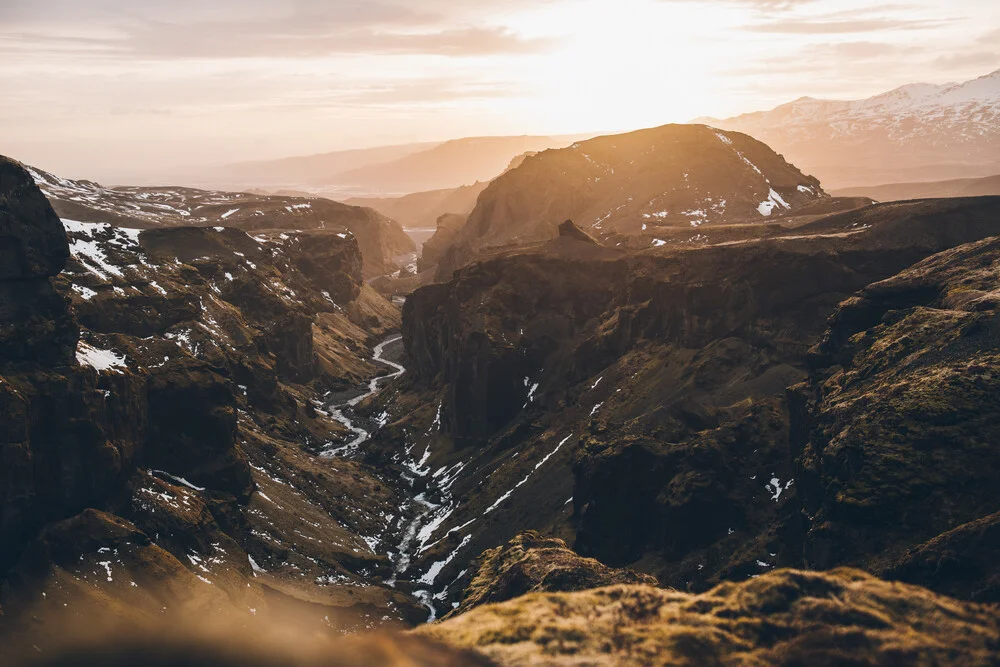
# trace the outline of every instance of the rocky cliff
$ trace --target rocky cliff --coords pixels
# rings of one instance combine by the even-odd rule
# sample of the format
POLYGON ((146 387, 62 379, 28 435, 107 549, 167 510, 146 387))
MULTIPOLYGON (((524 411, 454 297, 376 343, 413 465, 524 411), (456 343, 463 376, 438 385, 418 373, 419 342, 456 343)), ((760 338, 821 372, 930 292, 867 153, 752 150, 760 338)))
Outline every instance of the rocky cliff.
POLYGON ((252 232, 263 230, 348 230, 356 237, 362 253, 366 278, 395 272, 394 258, 413 252, 416 247, 397 222, 372 209, 346 205, 325 198, 303 198, 164 187, 122 187, 108 188, 92 182, 65 179, 34 168, 27 168, 60 217, 81 222, 108 223, 116 227, 139 229, 184 226, 214 227, 221 226, 252 232))

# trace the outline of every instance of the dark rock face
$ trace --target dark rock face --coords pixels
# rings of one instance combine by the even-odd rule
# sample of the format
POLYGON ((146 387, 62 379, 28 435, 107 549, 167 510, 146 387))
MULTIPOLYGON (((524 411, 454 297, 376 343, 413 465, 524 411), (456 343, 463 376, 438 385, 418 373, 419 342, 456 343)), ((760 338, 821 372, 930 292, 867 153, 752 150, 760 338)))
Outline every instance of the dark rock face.
POLYGON ((79 334, 78 326, 69 311, 67 300, 54 289, 48 277, 43 278, 0 281, 0 355, 6 363, 29 363, 36 362, 48 365, 67 365, 72 363, 79 334))
POLYGON ((0 158, 0 281, 20 280, 52 277, 60 272, 69 256, 68 244, 61 222, 44 196, 35 185, 31 176, 21 164, 7 158, 0 158))
POLYGON ((69 255, 67 239, 60 221, 23 166, 0 155, 0 362, 39 362, 49 364, 69 364, 72 360, 78 333, 65 301, 52 287, 50 279, 62 270, 69 255))
POLYGON ((997 346, 1000 300, 1000 241, 994 238, 940 253, 887 280, 872 285, 842 304, 831 320, 829 333, 817 349, 814 362, 818 367, 833 364, 802 389, 812 406, 803 444, 801 498, 813 520, 805 542, 806 563, 820 568, 835 563, 855 563, 877 572, 889 568, 901 577, 926 583, 937 590, 993 601, 998 600, 997 569, 983 566, 996 549, 990 516, 1000 509, 1000 495, 992 472, 1000 463, 1000 412, 992 398, 1000 392, 1000 351, 997 346), (969 569, 958 575, 955 560, 969 562, 969 569))
POLYGON ((236 402, 231 383, 202 362, 186 357, 179 357, 166 363, 150 377, 148 388, 149 422, 148 444, 144 462, 151 468, 163 470, 183 478, 189 478, 194 484, 228 492, 244 500, 248 499, 253 487, 249 465, 237 445, 237 425, 236 402))
POLYGON ((643 586, 615 586, 582 592, 537 594, 479 608, 441 623, 422 627, 417 633, 459 647, 473 647, 501 664, 567 664, 645 666, 669 664, 688 665, 759 664, 788 666, 817 665, 955 664, 987 666, 995 663, 1000 630, 993 608, 942 598, 919 587, 887 583, 858 571, 845 568, 823 573, 786 570, 769 573, 751 581, 724 584, 698 596, 643 586))
POLYGON ((4 373, 0 389, 0 412, 3 424, 0 505, 3 509, 0 567, 8 565, 28 538, 47 521, 72 515, 84 507, 101 504, 128 475, 144 441, 146 421, 144 382, 142 378, 125 373, 100 377, 91 369, 39 370, 30 372, 4 373))
MULTIPOLYGON (((604 311, 617 282, 624 278, 625 264, 615 264, 616 254, 609 252, 601 264, 603 280, 594 281, 594 266, 576 259, 572 248, 563 260, 549 264, 545 259, 517 261, 516 271, 509 263, 500 262, 472 265, 457 273, 454 281, 422 288, 413 294, 404 305, 404 342, 416 381, 427 384, 438 378, 449 386, 447 418, 448 430, 458 442, 479 443, 505 425, 523 408, 531 388, 524 382, 567 336, 604 311), (491 297, 470 305, 469 300, 487 294, 491 297)), ((568 238, 569 244, 582 245, 568 238)))
POLYGON ((48 520, 69 516, 85 506, 102 502, 125 477, 140 449, 145 433, 144 382, 124 368, 103 374, 75 365, 79 329, 69 310, 67 300, 55 291, 50 278, 61 271, 68 255, 66 232, 22 165, 0 157, 0 221, 4 259, 3 278, 0 282, 0 499, 0 571, 9 566, 27 539, 48 520))
POLYGON ((596 560, 581 557, 568 548, 564 540, 543 537, 533 530, 518 535, 505 545, 485 552, 472 564, 476 572, 464 593, 460 606, 453 611, 452 615, 466 612, 478 606, 506 601, 529 593, 548 592, 570 592, 621 584, 634 584, 657 585, 655 578, 628 570, 609 568, 596 560))

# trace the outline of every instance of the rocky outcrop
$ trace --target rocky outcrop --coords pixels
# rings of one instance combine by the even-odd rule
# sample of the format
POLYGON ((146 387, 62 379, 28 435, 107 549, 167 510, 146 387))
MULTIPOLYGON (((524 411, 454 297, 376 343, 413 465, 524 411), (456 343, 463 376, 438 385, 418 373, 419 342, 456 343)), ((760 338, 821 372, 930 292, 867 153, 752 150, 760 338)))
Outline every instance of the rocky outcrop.
POLYGON ((559 225, 558 234, 561 237, 569 237, 585 243, 595 244, 599 243, 594 238, 581 229, 570 220, 567 220, 559 225))
POLYGON ((420 289, 403 306, 404 340, 413 376, 418 382, 429 383, 439 379, 449 387, 448 410, 442 414, 447 430, 458 441, 468 443, 481 442, 509 422, 524 407, 530 388, 524 380, 536 374, 544 359, 564 339, 604 312, 618 284, 624 280, 626 267, 619 253, 563 238, 564 252, 557 257, 527 257, 469 266, 457 273, 453 281, 420 289), (595 266, 604 274, 596 281, 595 266))
POLYGON ((20 362, 35 362, 52 365, 72 363, 78 332, 63 298, 54 291, 50 279, 61 271, 69 256, 66 235, 59 220, 22 165, 0 156, 0 361, 5 363, 20 362))
POLYGON ((1000 241, 994 238, 942 252, 885 281, 876 282, 842 304, 831 320, 829 332, 817 349, 812 363, 824 368, 809 385, 799 388, 811 407, 802 442, 792 444, 802 448, 800 496, 812 522, 805 540, 805 562, 814 567, 851 563, 921 582, 948 593, 997 602, 997 569, 985 565, 995 552, 991 515, 1000 510, 1000 496, 991 472, 1000 462, 1000 451, 994 446, 1000 435, 1000 413, 991 399, 1000 389, 1000 352, 995 341, 1000 303, 1000 241), (962 561, 970 567, 959 573, 962 561))
POLYGON ((842 665, 914 664, 990 665, 995 663, 1000 629, 992 608, 954 601, 917 587, 886 583, 856 570, 840 569, 825 573, 782 570, 739 584, 724 584, 699 596, 641 586, 616 586, 583 592, 534 594, 503 603, 482 607, 447 621, 423 627, 417 633, 458 647, 473 648, 502 665, 571 664, 646 666, 669 664, 842 665))
POLYGON ((562 539, 544 537, 534 531, 527 531, 518 535, 505 545, 484 552, 473 564, 475 573, 464 593, 460 605, 451 614, 461 614, 479 606, 510 600, 529 593, 548 592, 570 592, 621 584, 636 584, 657 585, 655 578, 625 569, 612 569, 593 559, 581 557, 572 551, 562 539))
POLYGON ((43 194, 34 185, 32 178, 21 164, 4 157, 0 162, 0 281, 48 278, 60 272, 69 256, 68 246, 62 224, 43 194))
POLYGON ((482 194, 464 226, 439 261, 437 280, 448 280, 455 269, 494 247, 543 241, 557 237, 559 223, 571 218, 583 229, 600 237, 639 236, 647 246, 656 241, 657 231, 682 229, 690 235, 719 224, 745 221, 761 223, 793 212, 807 203, 826 198, 817 179, 805 175, 765 145, 748 136, 700 125, 669 125, 580 142, 563 149, 547 151, 524 160, 522 164, 494 180, 482 194))
POLYGON ((206 364, 187 356, 181 356, 164 363, 148 380, 149 421, 147 450, 143 460, 148 467, 163 470, 180 477, 189 478, 194 484, 230 493, 244 500, 248 499, 253 487, 248 463, 237 445, 237 405, 232 384, 206 364))
POLYGON ((418 261, 418 271, 422 272, 433 270, 441 260, 443 255, 454 241, 468 219, 468 214, 453 214, 449 213, 440 216, 436 221, 436 232, 422 246, 421 255, 418 261))
POLYGON ((78 349, 79 328, 64 297, 56 292, 50 278, 61 271, 69 254, 66 232, 22 165, 0 157, 0 241, 4 255, 3 278, 0 282, 0 461, 0 572, 11 564, 25 544, 46 522, 72 515, 84 507, 104 501, 124 479, 141 448, 145 433, 145 399, 142 380, 107 352, 87 345, 78 349), (78 358, 90 367, 76 364, 78 358))

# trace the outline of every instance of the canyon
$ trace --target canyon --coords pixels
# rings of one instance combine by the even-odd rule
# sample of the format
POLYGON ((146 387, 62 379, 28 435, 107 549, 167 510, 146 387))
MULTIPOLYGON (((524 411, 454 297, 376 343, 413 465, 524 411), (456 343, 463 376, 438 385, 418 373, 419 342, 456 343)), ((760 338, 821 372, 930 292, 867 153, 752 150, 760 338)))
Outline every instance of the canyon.
POLYGON ((483 189, 469 215, 443 216, 411 273, 414 245, 397 222, 374 210, 313 198, 168 188, 112 188, 66 179, 0 157, 0 447, 0 636, 10 645, 57 657, 68 626, 148 634, 165 617, 211 617, 252 634, 292 618, 299 631, 389 663, 403 650, 418 664, 636 664, 736 662, 763 664, 992 663, 1000 649, 996 469, 997 295, 1000 288, 1000 196, 953 197, 876 204, 863 196, 830 197, 819 182, 749 135, 692 124, 599 138, 526 156, 483 189), (406 632, 344 640, 338 635, 372 630, 406 632))

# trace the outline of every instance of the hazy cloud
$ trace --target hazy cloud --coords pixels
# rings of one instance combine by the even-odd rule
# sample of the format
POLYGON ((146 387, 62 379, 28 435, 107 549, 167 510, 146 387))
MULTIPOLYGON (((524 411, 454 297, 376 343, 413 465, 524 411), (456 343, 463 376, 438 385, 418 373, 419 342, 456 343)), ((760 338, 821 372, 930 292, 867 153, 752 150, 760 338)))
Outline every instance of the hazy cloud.
POLYGON ((295 29, 290 26, 253 23, 238 25, 204 24, 193 26, 170 24, 148 24, 132 31, 119 47, 136 56, 153 58, 316 57, 338 54, 425 54, 459 56, 536 52, 550 47, 554 41, 546 39, 524 39, 503 28, 462 28, 406 32, 395 32, 370 29, 343 30, 336 26, 295 29))
POLYGON ((1000 44, 1000 28, 989 32, 977 39, 977 43, 993 46, 1000 44))
POLYGON ((933 28, 946 24, 945 20, 884 18, 850 19, 835 19, 814 18, 816 19, 776 20, 747 26, 746 30, 754 32, 813 35, 818 34, 844 34, 877 32, 893 30, 909 30, 933 28))
POLYGON ((341 0, 293 0, 282 4, 260 0, 202 2, 193 0, 174 0, 168 3, 142 1, 108 0, 96 6, 73 0, 1 0, 0 7, 0 33, 4 52, 36 50, 51 52, 79 51, 82 56, 166 58, 317 57, 339 54, 428 54, 454 56, 530 53, 552 47, 553 40, 523 38, 504 28, 459 22, 466 10, 476 4, 470 0, 454 3, 447 14, 436 0, 422 0, 403 5, 380 2, 341 0), (95 34, 85 34, 89 27, 95 34))
MULTIPOLYGON (((771 11, 778 10, 788 10, 805 5, 813 4, 819 0, 715 0, 715 4, 724 4, 736 6, 744 6, 758 9, 771 11)), ((687 4, 698 3, 705 4, 705 0, 659 0, 662 2, 676 4, 687 4)))
POLYGON ((972 67, 980 67, 995 70, 1000 67, 1000 52, 995 51, 978 51, 966 53, 950 54, 940 56, 933 61, 933 65, 943 70, 958 69, 972 67))

